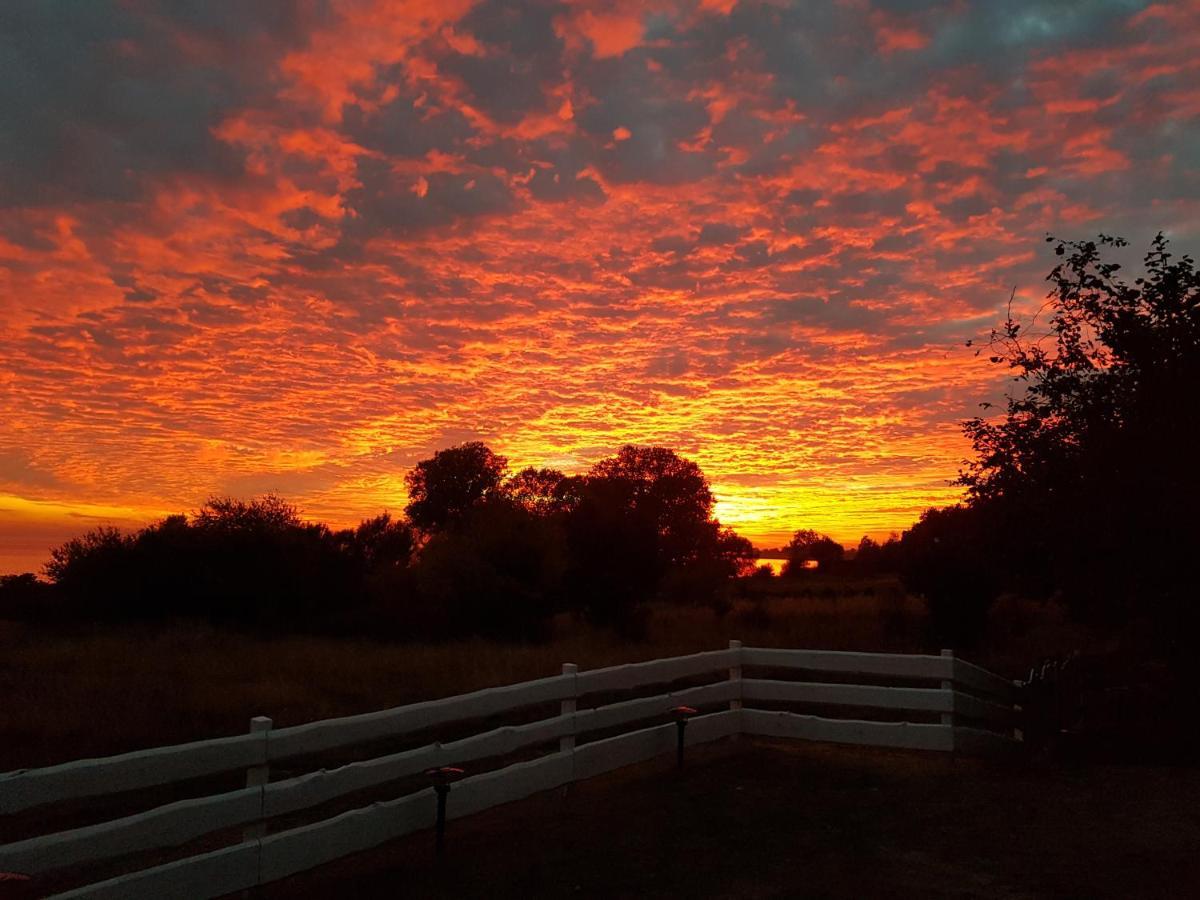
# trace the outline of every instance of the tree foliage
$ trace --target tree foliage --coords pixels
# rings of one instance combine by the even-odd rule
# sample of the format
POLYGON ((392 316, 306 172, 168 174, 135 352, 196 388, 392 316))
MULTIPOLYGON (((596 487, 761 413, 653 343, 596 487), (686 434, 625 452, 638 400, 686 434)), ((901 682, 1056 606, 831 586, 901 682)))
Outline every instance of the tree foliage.
POLYGON ((561 471, 551 468, 539 468, 530 466, 523 469, 503 482, 503 494, 514 503, 529 512, 542 517, 564 510, 568 505, 562 489, 565 477, 561 471))
POLYGON ((452 525, 477 504, 500 493, 508 460, 495 454, 482 442, 473 441, 436 452, 432 458, 418 462, 405 477, 409 498, 405 514, 416 528, 431 532, 452 525))
POLYGON ((1200 279, 1191 256, 1173 257, 1167 239, 1159 233, 1143 258, 1143 273, 1130 284, 1122 279, 1121 265, 1107 257, 1127 246, 1123 239, 1101 235, 1097 241, 1051 241, 1060 261, 1049 275, 1048 328, 1038 335, 1011 316, 991 337, 991 361, 1010 370, 1016 383, 999 418, 974 417, 963 426, 977 453, 958 480, 967 489, 969 509, 989 519, 995 535, 988 543, 1003 560, 1007 584, 1028 591, 1060 591, 1081 613, 1118 622, 1139 614, 1151 615, 1171 634, 1183 620, 1196 624, 1190 574, 1179 564, 1200 536, 1194 511, 1200 498, 1200 482, 1194 456, 1200 431, 1200 279))
POLYGON ((805 569, 805 562, 815 561, 820 569, 825 570, 841 562, 845 554, 845 550, 843 546, 829 537, 810 529, 803 529, 795 532, 791 540, 785 549, 787 556, 784 568, 784 574, 790 576, 801 574, 805 569))

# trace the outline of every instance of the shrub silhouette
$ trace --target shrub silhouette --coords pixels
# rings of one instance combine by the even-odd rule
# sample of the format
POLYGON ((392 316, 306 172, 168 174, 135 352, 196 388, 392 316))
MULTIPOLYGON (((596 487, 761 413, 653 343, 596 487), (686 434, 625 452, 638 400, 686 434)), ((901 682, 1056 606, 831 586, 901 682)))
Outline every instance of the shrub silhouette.
POLYGON ((826 571, 842 561, 845 551, 841 544, 828 537, 809 529, 796 531, 786 548, 787 557, 783 572, 785 576, 794 576, 802 574, 805 570, 805 561, 816 561, 821 570, 826 571))
POLYGON ((61 618, 63 614, 57 602, 57 598, 50 585, 39 580, 33 572, 0 576, 0 619, 9 619, 19 621, 50 621, 61 618))

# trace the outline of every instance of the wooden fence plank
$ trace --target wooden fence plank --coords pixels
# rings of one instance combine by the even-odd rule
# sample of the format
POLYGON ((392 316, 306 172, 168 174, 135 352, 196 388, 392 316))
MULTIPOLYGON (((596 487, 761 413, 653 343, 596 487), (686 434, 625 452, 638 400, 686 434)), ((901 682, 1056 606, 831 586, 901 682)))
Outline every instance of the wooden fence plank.
POLYGON ((684 678, 727 669, 736 659, 735 651, 723 649, 682 656, 598 669, 577 673, 577 688, 580 695, 602 691, 626 690, 652 684, 660 684, 684 678))
MULTIPOLYGON (((126 818, 0 847, 0 865, 15 871, 37 873, 153 848, 174 846, 219 829, 253 821, 259 816, 258 787, 210 797, 182 801, 126 818)), ((269 784, 263 788, 263 816, 270 818, 307 809, 352 793, 420 773, 432 766, 469 763, 481 759, 510 754, 526 747, 552 741, 571 731, 572 719, 561 716, 524 725, 501 728, 445 745, 432 745, 269 784)), ((727 681, 712 685, 588 710, 580 714, 580 732, 613 726, 667 711, 677 705, 727 702, 733 689, 727 681)))
POLYGON ((953 677, 955 682, 980 693, 1011 703, 1017 699, 1018 691, 1014 683, 980 667, 956 657, 954 661, 953 677))
POLYGON ((979 698, 959 691, 954 691, 954 710, 955 714, 994 723, 1012 728, 1017 719, 1017 712, 1011 705, 1007 706, 979 698))
POLYGON ((824 672, 939 680, 952 677, 952 660, 937 656, 809 650, 753 648, 742 648, 742 666, 750 666, 792 668, 824 672))
POLYGON ((879 746, 948 751, 954 750, 952 728, 938 724, 895 723, 852 720, 839 720, 782 712, 742 709, 744 733, 766 736, 795 738, 870 746, 879 746))
MULTIPOLYGON (((575 750, 575 779, 581 780, 626 766, 647 760, 661 754, 672 752, 676 745, 676 727, 674 723, 667 723, 579 746, 575 750)), ((724 711, 691 718, 685 733, 685 744, 690 745, 703 743, 731 735, 736 732, 742 711, 724 711)))
POLYGON ((155 786, 265 763, 264 739, 262 735, 244 734, 235 736, 139 751, 104 758, 86 759, 49 767, 0 774, 0 814, 8 814, 64 800, 109 795, 125 791, 155 786))
POLYGON ((559 787, 570 782, 574 776, 571 754, 556 753, 538 759, 514 764, 501 769, 469 777, 453 784, 448 798, 447 818, 456 819, 500 805, 522 799, 537 793, 559 787))
POLYGON ((93 862, 151 849, 175 846, 217 830, 255 820, 259 814, 260 788, 247 788, 223 794, 179 801, 136 815, 0 846, 0 870, 39 874, 86 862, 93 862))
POLYGON ((706 705, 727 703, 737 696, 737 684, 726 681, 677 691, 646 698, 639 698, 576 712, 577 730, 579 734, 625 724, 658 715, 664 715, 677 706, 686 705, 697 707, 706 705))
POLYGON ((259 848, 257 842, 249 842, 124 875, 56 895, 55 900, 148 900, 207 900, 250 888, 258 883, 259 848))
POLYGON ((504 727, 447 744, 434 744, 329 770, 323 770, 269 785, 266 790, 266 808, 268 817, 302 810, 356 791, 373 787, 416 774, 437 766, 468 763, 481 759, 513 753, 521 749, 554 740, 571 731, 571 718, 559 716, 524 725, 504 727))
POLYGON ((267 818, 296 812, 313 807, 359 790, 363 790, 416 774, 443 763, 439 745, 431 744, 417 748, 328 770, 324 769, 267 785, 264 794, 264 810, 267 818))
POLYGON ((376 803, 309 825, 271 835, 261 840, 261 883, 267 883, 370 848, 433 825, 435 820, 436 800, 431 788, 393 800, 376 803))
POLYGON ((954 730, 955 749, 970 754, 988 755, 1008 753, 1017 750, 1022 744, 1009 736, 986 730, 968 727, 956 726, 954 730))
POLYGON ((912 711, 939 712, 954 712, 953 692, 937 689, 892 687, 753 679, 743 679, 743 696, 746 701, 757 701, 815 703, 912 711))
POLYGON ((428 702, 417 703, 382 711, 332 719, 269 731, 268 754, 270 760, 324 751, 422 730, 453 722, 485 717, 525 707, 563 699, 573 691, 573 678, 558 675, 544 679, 488 689, 428 702))

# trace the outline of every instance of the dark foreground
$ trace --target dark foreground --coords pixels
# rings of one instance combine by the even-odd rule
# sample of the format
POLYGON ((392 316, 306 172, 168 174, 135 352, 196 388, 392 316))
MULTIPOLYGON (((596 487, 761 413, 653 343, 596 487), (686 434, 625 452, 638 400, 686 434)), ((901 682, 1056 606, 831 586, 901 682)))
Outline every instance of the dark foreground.
POLYGON ((678 774, 667 757, 501 808, 450 824, 446 855, 434 863, 431 834, 419 834, 271 886, 262 895, 282 897, 675 897, 1165 897, 1195 896, 1200 883, 1200 771, 1195 768, 1023 765, 914 753, 742 738, 690 750, 687 770, 678 774))

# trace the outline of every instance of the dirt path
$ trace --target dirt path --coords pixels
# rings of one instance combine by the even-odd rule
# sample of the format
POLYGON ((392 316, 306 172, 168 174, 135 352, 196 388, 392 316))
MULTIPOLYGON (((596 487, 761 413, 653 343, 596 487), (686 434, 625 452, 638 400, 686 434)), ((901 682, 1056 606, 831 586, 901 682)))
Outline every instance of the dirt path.
POLYGON ((267 897, 602 897, 982 897, 1180 897, 1200 894, 1200 770, 1119 767, 1035 768, 925 754, 745 739, 692 749, 687 770, 678 774, 667 757, 571 787, 568 795, 555 791, 450 824, 447 854, 434 862, 431 834, 420 834, 266 888, 267 897))

